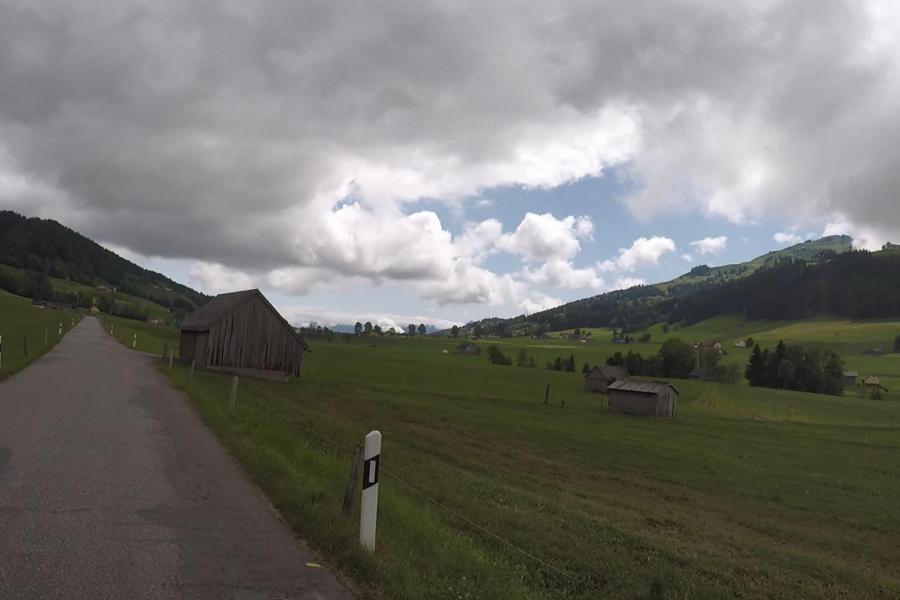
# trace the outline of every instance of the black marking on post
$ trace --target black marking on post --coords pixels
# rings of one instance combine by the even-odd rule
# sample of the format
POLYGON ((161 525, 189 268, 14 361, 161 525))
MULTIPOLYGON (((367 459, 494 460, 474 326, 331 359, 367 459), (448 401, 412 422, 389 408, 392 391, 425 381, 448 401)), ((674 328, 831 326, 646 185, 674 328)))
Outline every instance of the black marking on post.
POLYGON ((379 478, 379 472, 380 454, 365 460, 364 465, 364 469, 363 490, 378 484, 379 478))

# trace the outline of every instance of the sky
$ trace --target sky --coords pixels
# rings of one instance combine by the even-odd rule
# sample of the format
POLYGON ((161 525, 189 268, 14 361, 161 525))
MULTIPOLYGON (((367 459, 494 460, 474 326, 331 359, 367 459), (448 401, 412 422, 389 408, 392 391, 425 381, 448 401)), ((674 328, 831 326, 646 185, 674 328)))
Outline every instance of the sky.
POLYGON ((258 286, 292 322, 333 324, 369 320, 387 327, 423 322, 442 327, 488 316, 515 316, 609 290, 670 279, 699 264, 728 264, 825 234, 849 233, 858 247, 873 249, 900 238, 900 5, 890 1, 695 1, 397 2, 182 0, 130 1, 0 0, 0 207, 60 221, 130 259, 210 294, 258 286))

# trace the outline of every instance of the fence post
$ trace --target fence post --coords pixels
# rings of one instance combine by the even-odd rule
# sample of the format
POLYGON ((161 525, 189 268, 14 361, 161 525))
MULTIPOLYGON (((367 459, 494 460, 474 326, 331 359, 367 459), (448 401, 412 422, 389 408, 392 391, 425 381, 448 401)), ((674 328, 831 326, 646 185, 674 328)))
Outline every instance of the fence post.
POLYGON ((362 448, 358 445, 354 450, 352 459, 350 472, 344 497, 342 509, 345 514, 349 514, 352 507, 358 476, 359 467, 362 457, 362 448))
POLYGON ((171 351, 169 354, 169 369, 172 370, 173 366, 173 354, 171 351))
POLYGON ((550 385, 548 382, 546 386, 545 393, 544 404, 548 404, 549 400, 550 390, 550 385))
POLYGON ((136 349, 136 345, 137 333, 133 334, 133 339, 132 348, 135 349, 136 349))
POLYGON ((190 368, 189 379, 189 383, 192 383, 193 378, 194 374, 195 364, 196 360, 192 360, 190 368))
POLYGON ((234 375, 233 378, 230 392, 229 401, 229 413, 233 415, 235 411, 237 389, 238 385, 238 376, 234 375))
POLYGON ((364 463, 360 528, 360 542, 362 546, 370 551, 374 551, 375 545, 379 479, 379 467, 382 437, 380 431, 370 431, 365 438, 363 458, 364 456, 364 463))
POLYGON ((27 338, 27 337, 28 336, 23 336, 23 342, 24 354, 27 358, 28 355, 27 338))
POLYGON ((60 322, 58 328, 58 336, 60 336, 61 338, 63 326, 62 322, 60 322))
POLYGON ((48 328, 45 327, 44 346, 46 347, 48 340, 48 328))
POLYGON ((0 335, 0 369, 2 369, 2 335, 0 335))

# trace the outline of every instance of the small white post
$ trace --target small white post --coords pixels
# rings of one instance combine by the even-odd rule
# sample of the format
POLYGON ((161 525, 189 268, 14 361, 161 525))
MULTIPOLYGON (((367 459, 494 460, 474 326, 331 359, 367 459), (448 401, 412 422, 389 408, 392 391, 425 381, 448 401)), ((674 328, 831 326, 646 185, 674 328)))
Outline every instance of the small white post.
POLYGON ((114 334, 114 324, 112 324, 110 328, 110 335, 113 336, 114 334))
POLYGON ((134 350, 136 347, 136 342, 137 336, 136 332, 133 336, 133 340, 132 347, 134 350))
POLYGON ((372 552, 375 548, 377 511, 379 482, 379 470, 382 436, 379 431, 372 431, 365 436, 364 451, 363 455, 364 461, 360 528, 360 544, 372 552))
POLYGON ((58 335, 60 336, 62 335, 62 331, 63 325, 61 321, 59 324, 58 331, 58 335))

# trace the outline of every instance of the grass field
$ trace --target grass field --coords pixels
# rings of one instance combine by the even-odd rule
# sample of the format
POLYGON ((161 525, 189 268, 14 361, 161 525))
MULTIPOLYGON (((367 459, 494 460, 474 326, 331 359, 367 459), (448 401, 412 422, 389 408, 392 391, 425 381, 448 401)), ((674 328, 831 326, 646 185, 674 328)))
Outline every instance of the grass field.
POLYGON ((171 348, 177 358, 178 342, 178 331, 172 327, 157 325, 151 323, 103 314, 100 319, 105 331, 110 334, 118 341, 129 348, 133 348, 139 351, 161 355, 165 346, 171 348))
POLYGON ((73 319, 76 323, 80 318, 79 314, 73 311, 59 311, 32 307, 30 299, 16 296, 0 290, 0 336, 2 336, 2 365, 0 365, 0 381, 19 371, 52 348, 72 327, 73 319))
MULTIPOLYGON (((603 396, 583 393, 581 374, 489 365, 484 357, 453 354, 454 340, 379 338, 312 344, 313 352, 305 356, 303 377, 288 385, 242 379, 235 417, 226 414, 229 377, 199 371, 190 383, 186 369, 162 370, 190 394, 202 416, 296 530, 317 547, 367 598, 650 598, 655 583, 666 598, 896 598, 900 593, 900 403, 894 391, 883 402, 699 382, 675 381, 681 393, 679 419, 670 421, 637 420, 606 413, 603 396), (340 510, 352 447, 372 428, 384 433, 378 550, 371 556, 357 548, 358 507, 347 517, 340 510), (547 383, 551 385, 550 404, 542 403, 547 383)), ((556 356, 574 354, 578 364, 602 362, 610 351, 633 349, 652 354, 665 337, 661 332, 648 343, 622 346, 599 340, 585 345, 558 338, 501 340, 511 356, 523 346, 540 365, 556 356)), ((713 337, 718 328, 759 336, 797 334, 796 343, 823 341, 828 325, 801 331, 796 324, 744 323, 732 319, 669 332, 689 340, 713 337)), ((847 346, 884 338, 896 324, 879 324, 862 333, 850 324, 837 325, 847 346)))

